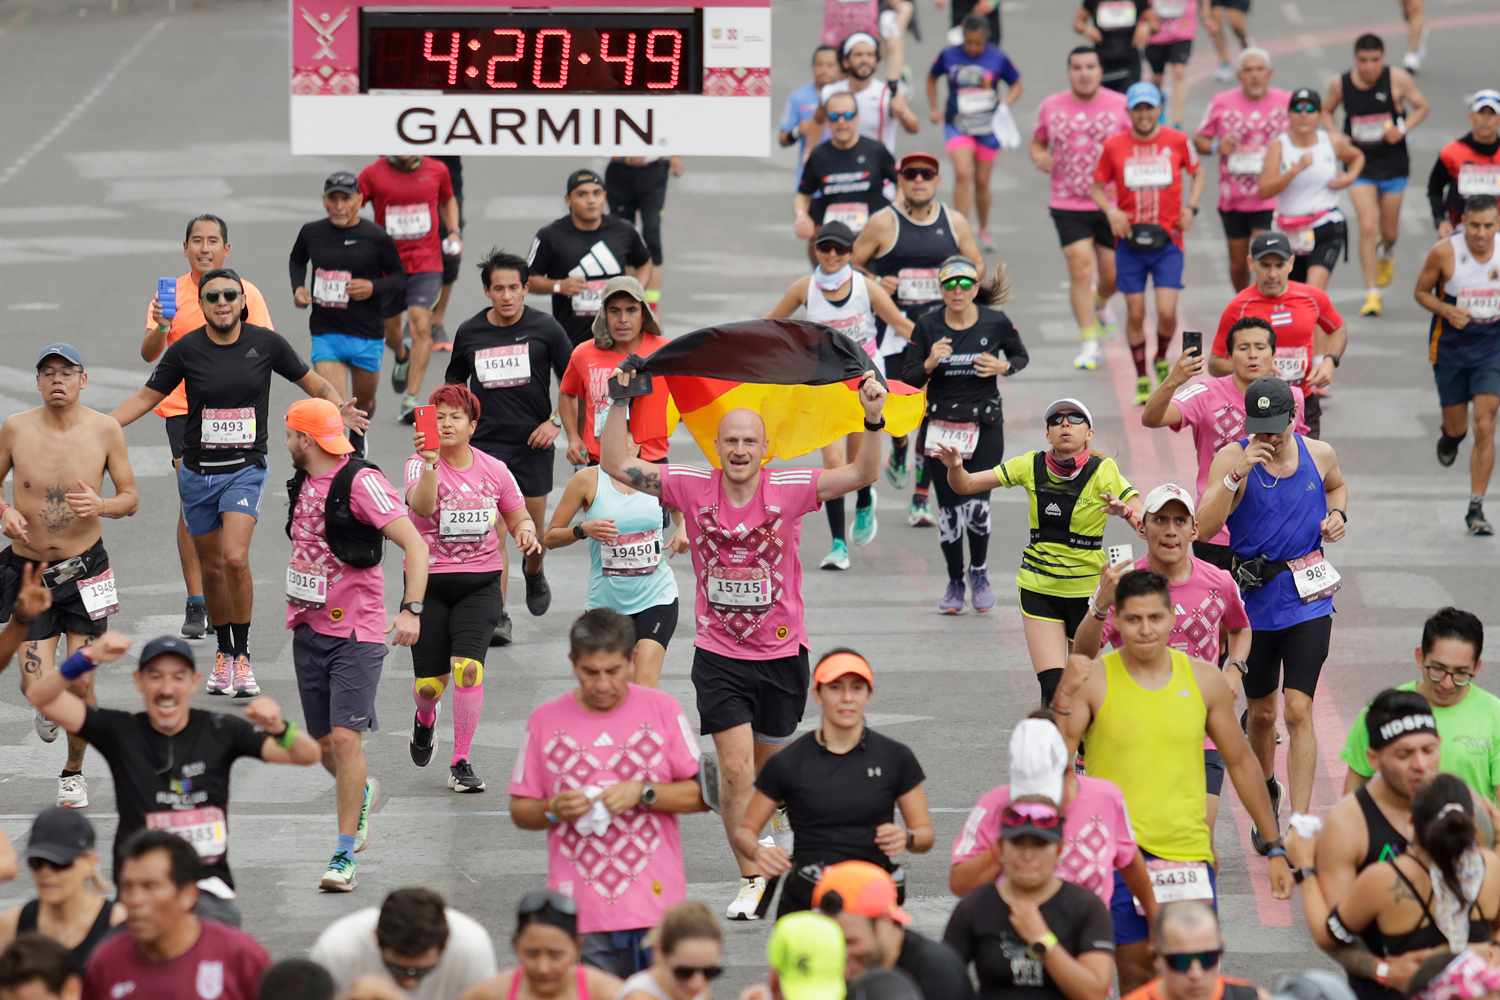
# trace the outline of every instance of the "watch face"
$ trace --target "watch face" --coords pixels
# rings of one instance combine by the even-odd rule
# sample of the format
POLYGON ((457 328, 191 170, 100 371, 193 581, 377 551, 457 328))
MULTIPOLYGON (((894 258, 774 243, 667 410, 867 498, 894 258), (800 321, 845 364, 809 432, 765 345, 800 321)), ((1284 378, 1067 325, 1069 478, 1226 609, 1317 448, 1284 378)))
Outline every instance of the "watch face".
POLYGON ((409 602, 403 607, 413 614, 420 616, 423 612, 423 602, 409 602))

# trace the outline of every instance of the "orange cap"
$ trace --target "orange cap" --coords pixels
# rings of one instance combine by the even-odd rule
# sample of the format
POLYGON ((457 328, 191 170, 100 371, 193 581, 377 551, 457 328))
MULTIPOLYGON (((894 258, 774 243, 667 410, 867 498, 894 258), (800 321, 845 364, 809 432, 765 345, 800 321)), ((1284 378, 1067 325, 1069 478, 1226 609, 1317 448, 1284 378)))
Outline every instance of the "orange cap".
POLYGON ((306 398, 293 403, 286 413, 287 428, 307 434, 314 439, 322 450, 332 455, 343 455, 351 453, 354 449, 346 436, 342 418, 338 408, 331 401, 321 398, 306 398))
POLYGON ((904 926, 909 925, 912 918, 897 904, 898 894, 894 881, 888 872, 876 865, 865 861, 845 861, 825 868, 813 891, 812 900, 814 908, 820 907, 824 896, 830 892, 838 892, 843 910, 873 919, 887 917, 904 926))
POLYGON ((873 688, 873 676, 871 668, 867 661, 858 654, 846 651, 834 653, 824 658, 818 665, 813 676, 814 685, 829 684, 848 674, 853 674, 862 678, 873 688))

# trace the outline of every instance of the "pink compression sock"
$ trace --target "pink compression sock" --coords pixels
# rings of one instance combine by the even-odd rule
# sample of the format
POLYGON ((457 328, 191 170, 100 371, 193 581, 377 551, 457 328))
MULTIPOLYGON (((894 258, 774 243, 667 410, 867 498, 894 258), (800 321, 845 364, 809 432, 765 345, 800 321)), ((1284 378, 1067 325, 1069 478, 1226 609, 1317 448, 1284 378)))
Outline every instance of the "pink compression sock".
POLYGON ((461 760, 468 759, 473 738, 482 713, 484 698, 484 689, 482 685, 467 687, 453 687, 453 698, 454 750, 450 766, 461 760))

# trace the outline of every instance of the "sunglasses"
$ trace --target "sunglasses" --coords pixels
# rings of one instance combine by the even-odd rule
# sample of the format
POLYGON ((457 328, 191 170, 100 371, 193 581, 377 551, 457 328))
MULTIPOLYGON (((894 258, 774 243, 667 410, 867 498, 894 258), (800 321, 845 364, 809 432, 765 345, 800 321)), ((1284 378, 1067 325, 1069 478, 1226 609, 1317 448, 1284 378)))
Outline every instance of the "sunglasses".
POLYGON ((577 917, 577 908, 575 902, 570 898, 557 893, 545 890, 534 890, 523 895, 517 906, 518 916, 528 916, 550 910, 572 917, 577 917))
POLYGON ((1002 828, 1014 828, 1026 826, 1047 830, 1055 829, 1063 822, 1058 812, 1049 806, 1038 803, 1023 803, 1007 807, 1003 812, 1001 818, 1002 828))
POLYGON ((905 170, 900 173, 900 177, 906 180, 917 181, 927 181, 935 179, 938 175, 938 171, 928 168, 914 168, 905 170))
POLYGON ((947 279, 941 282, 941 287, 945 290, 951 291, 956 290, 968 290, 974 287, 977 283, 976 279, 964 276, 947 279))
POLYGON ((33 872, 39 872, 45 869, 50 869, 56 871, 66 871, 74 866, 76 859, 63 863, 54 862, 43 858, 28 858, 27 861, 28 868, 33 872))
POLYGON ((1310 103, 1300 103, 1291 106, 1290 111, 1296 113, 1316 113, 1320 110, 1318 106, 1310 103))
POLYGON ((1224 949, 1214 949, 1205 951, 1164 954, 1161 957, 1170 970, 1177 973, 1186 973, 1190 971, 1194 963, 1198 963, 1205 972, 1215 969, 1219 966, 1224 949))
POLYGON ((857 117, 858 113, 857 109, 844 112, 827 112, 828 119, 833 122, 837 122, 852 121, 857 117))
POLYGON ((1054 414, 1047 418, 1046 424, 1050 427, 1060 426, 1066 423, 1075 426, 1088 424, 1088 419, 1083 414, 1069 411, 1054 414))
POLYGON ((851 253, 851 248, 838 243, 828 242, 816 244, 816 250, 821 253, 826 253, 847 254, 851 253))
POLYGON ((221 299, 227 303, 232 303, 239 299, 241 292, 236 289, 227 289, 220 291, 207 291, 203 293, 203 298, 211 304, 217 304, 221 299))
POLYGON ((1435 684, 1440 683, 1445 677, 1450 679, 1455 687, 1467 687, 1473 682, 1474 674, 1466 670, 1452 670, 1440 664, 1423 664, 1423 669, 1428 679, 1435 684))
POLYGON ((382 961, 384 966, 393 979, 398 981, 409 980, 421 981, 435 970, 436 965, 428 966, 406 966, 387 961, 382 961))
POLYGON ((708 981, 714 981, 722 975, 724 970, 721 966, 713 965, 709 966, 672 966, 670 969, 674 977, 681 982, 686 982, 690 980, 696 975, 701 975, 708 981))

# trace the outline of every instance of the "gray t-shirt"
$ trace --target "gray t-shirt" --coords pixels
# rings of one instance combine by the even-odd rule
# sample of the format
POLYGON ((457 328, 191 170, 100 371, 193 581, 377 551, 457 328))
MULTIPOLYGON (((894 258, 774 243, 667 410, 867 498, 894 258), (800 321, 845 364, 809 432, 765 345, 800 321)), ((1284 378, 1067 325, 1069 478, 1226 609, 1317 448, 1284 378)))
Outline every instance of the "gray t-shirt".
MULTIPOLYGON (((412 1000, 453 1000, 473 985, 498 973, 492 941, 484 928, 470 917, 448 907, 445 912, 449 928, 448 940, 436 969, 422 980, 419 988, 408 993, 412 1000)), ((376 941, 375 930, 379 914, 379 907, 369 907, 350 914, 333 923, 321 934, 311 950, 310 957, 329 971, 341 992, 362 976, 389 977, 376 941)))

